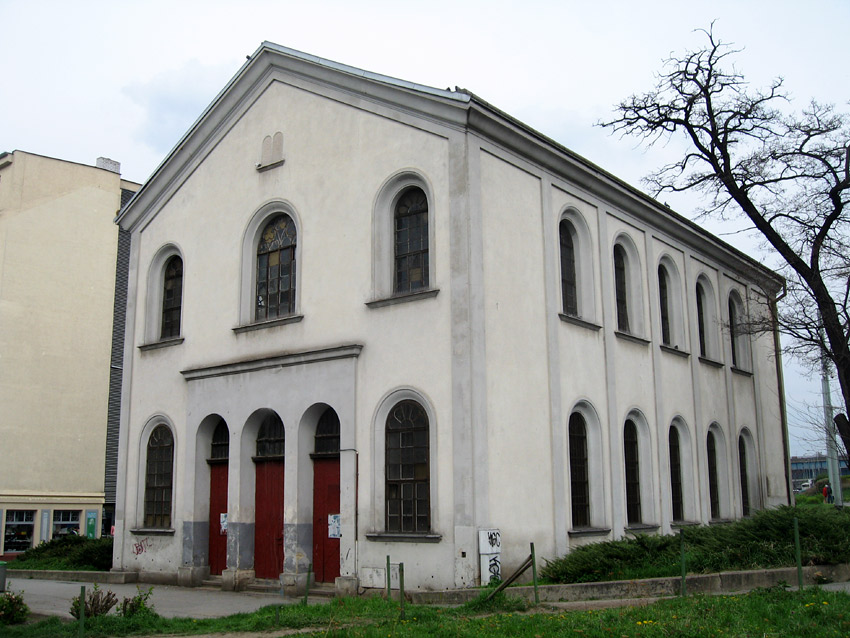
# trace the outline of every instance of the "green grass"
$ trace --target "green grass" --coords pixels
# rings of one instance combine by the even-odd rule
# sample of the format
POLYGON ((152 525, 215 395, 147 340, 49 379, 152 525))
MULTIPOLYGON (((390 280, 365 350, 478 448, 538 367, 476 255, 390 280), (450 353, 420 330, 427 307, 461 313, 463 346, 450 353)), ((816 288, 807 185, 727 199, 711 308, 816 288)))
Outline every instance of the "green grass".
MULTIPOLYGON (((687 568, 689 573, 701 573, 795 566, 793 520, 795 515, 799 520, 803 564, 834 564, 850 562, 850 512, 820 505, 801 505, 757 512, 751 517, 729 524, 688 528, 684 529, 687 568)), ((678 535, 657 536, 644 534, 628 539, 597 543, 577 548, 566 555, 547 562, 540 575, 548 582, 565 583, 675 576, 681 574, 680 555, 680 539, 678 535)))
MULTIPOLYGON (((572 612, 536 610, 530 613, 493 609, 483 616, 474 604, 452 609, 406 605, 406 620, 400 620, 398 603, 376 599, 342 599, 323 605, 305 607, 300 605, 277 608, 280 616, 276 622, 275 607, 268 607, 251 614, 241 614, 221 619, 204 620, 148 618, 136 622, 113 616, 88 620, 85 634, 87 638, 103 638, 139 635, 221 633, 241 631, 271 631, 275 629, 315 627, 317 636, 378 638, 507 636, 525 638, 557 636, 609 638, 735 636, 829 638, 850 635, 850 596, 842 592, 827 592, 813 587, 798 593, 774 588, 736 596, 698 596, 666 600, 644 607, 572 612)), ((53 618, 31 625, 3 627, 3 638, 71 638, 77 636, 77 625, 53 618)))
POLYGON ((8 564, 7 569, 58 570, 91 571, 106 571, 111 570, 113 542, 112 538, 90 539, 79 536, 68 535, 41 544, 22 553, 13 561, 8 564))

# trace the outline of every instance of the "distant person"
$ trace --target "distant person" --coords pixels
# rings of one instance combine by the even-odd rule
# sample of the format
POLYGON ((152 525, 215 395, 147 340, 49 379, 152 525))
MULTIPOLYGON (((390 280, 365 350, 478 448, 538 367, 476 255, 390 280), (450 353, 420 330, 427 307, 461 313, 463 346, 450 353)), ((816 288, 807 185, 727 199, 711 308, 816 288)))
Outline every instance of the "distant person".
POLYGON ((834 497, 831 485, 827 484, 825 488, 826 492, 826 502, 831 504, 834 503, 834 497))

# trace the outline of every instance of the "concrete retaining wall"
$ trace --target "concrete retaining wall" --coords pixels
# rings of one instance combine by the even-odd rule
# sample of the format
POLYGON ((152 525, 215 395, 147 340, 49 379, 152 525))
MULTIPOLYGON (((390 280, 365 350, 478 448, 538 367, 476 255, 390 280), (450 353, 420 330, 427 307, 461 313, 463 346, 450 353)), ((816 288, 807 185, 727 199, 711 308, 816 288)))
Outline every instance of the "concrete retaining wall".
MULTIPOLYGON (((538 589, 541 602, 567 602, 591 600, 677 596, 680 592, 682 578, 676 577, 553 585, 540 585, 538 589)), ((712 574, 691 574, 686 577, 687 593, 717 594, 739 592, 782 584, 797 585, 797 570, 793 568, 728 572, 712 574)), ((411 592, 408 596, 412 602, 423 604, 461 604, 477 597, 484 589, 464 589, 435 592, 411 592)), ((805 585, 820 584, 826 582, 842 582, 850 580, 850 564, 811 566, 803 568, 803 579, 805 585)), ((534 588, 530 586, 509 587, 505 594, 534 601, 534 588)))

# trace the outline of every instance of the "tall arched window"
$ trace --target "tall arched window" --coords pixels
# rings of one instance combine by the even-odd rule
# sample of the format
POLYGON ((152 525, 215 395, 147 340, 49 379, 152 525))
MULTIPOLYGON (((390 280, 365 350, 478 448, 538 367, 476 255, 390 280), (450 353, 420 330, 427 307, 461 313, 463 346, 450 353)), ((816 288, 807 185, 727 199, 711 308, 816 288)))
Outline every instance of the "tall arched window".
POLYGON ((742 509, 742 516, 749 516, 751 512, 750 501, 748 476, 746 443, 742 434, 738 440, 739 471, 740 475, 740 482, 742 509))
POLYGON ((328 407, 321 416, 317 424, 314 440, 314 455, 329 456, 338 456, 340 449, 340 423, 339 418, 336 412, 333 408, 328 407))
POLYGON ((737 292, 733 290, 729 295, 728 302, 728 316, 732 366, 738 368, 745 369, 749 367, 749 347, 747 336, 743 327, 744 321, 744 307, 740 297, 737 292))
POLYGON ((256 286, 256 296, 255 319, 259 321, 288 315, 294 313, 296 297, 296 227, 291 217, 286 214, 279 214, 271 219, 263 229, 257 249, 256 286))
POLYGON ((574 412, 569 418, 569 449, 571 496, 572 526, 575 528, 590 527, 590 505, 587 431, 584 418, 579 412, 574 412))
POLYGON ((164 271, 161 324, 161 339, 180 336, 182 297, 183 263, 180 256, 174 255, 167 261, 164 271))
POLYGON ((683 493, 683 489, 681 465, 681 456, 680 439, 677 427, 671 426, 669 433, 668 447, 669 451, 671 490, 672 507, 673 521, 684 521, 683 493))
POLYGON ((411 400, 402 400, 391 409, 386 419, 386 463, 385 467, 386 531, 404 533, 426 533, 430 531, 430 477, 429 426, 427 414, 422 406, 411 400))
POLYGON ((575 231, 570 221, 562 220, 559 225, 561 272, 562 305, 564 314, 572 316, 578 316, 578 301, 575 238, 575 231))
POLYGON ((642 522, 641 505, 641 496, 638 435, 636 424, 629 418, 624 425, 624 454, 627 520, 628 524, 637 524, 642 522))
POLYGON ((715 432, 709 431, 707 437, 707 449, 708 471, 709 485, 710 513, 712 521, 720 518, 719 488, 718 481, 718 468, 716 442, 715 432))
POLYGON ((739 326, 739 317, 737 308, 733 297, 730 295, 728 302, 729 332, 730 338, 732 364, 733 367, 739 367, 739 361, 738 350, 736 341, 737 341, 739 326))
POLYGON ((658 267, 658 280, 661 324, 662 336, 662 343, 669 346, 672 342, 671 335, 670 312, 670 277, 665 266, 661 264, 658 267))
POLYGON ((394 293, 404 293, 429 288, 429 241, 428 218, 428 201, 423 189, 416 187, 412 187, 402 192, 395 206, 394 215, 395 224, 394 243, 395 266, 394 293))
POLYGON ((173 475, 173 453, 174 445, 172 433, 166 425, 158 425, 152 432, 148 440, 145 479, 144 524, 146 528, 162 528, 166 529, 171 527, 171 510, 173 475))
POLYGON ((699 351, 701 357, 707 357, 707 342, 706 319, 706 294, 704 288, 699 281, 696 286, 696 298, 697 316, 699 343, 699 351))
POLYGON ((619 331, 628 333, 630 330, 629 311, 627 257, 624 249, 621 245, 616 244, 613 251, 614 263, 615 290, 617 321, 617 327, 619 331))

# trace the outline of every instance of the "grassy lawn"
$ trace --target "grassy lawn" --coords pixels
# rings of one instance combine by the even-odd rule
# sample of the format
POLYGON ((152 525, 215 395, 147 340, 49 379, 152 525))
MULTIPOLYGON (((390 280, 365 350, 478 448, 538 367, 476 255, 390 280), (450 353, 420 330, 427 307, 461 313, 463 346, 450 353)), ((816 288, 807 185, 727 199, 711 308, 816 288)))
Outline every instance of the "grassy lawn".
MULTIPOLYGON (((850 635, 850 595, 811 588, 800 593, 774 588, 737 596, 697 596, 662 601, 647 607, 567 612, 543 608, 523 612, 520 603, 506 599, 489 609, 476 602, 453 609, 406 605, 406 620, 400 620, 398 604, 378 599, 340 599, 324 605, 310 606, 267 607, 254 613, 209 620, 170 619, 148 616, 125 619, 113 615, 89 620, 85 635, 90 638, 172 634, 184 635, 268 630, 270 638, 278 635, 273 629, 316 627, 316 635, 378 638, 503 636, 535 638, 554 636, 623 638, 632 637, 692 636, 825 638, 850 635)), ((5 638, 70 638, 78 635, 77 624, 51 619, 32 624, 3 627, 0 632, 5 638)))

